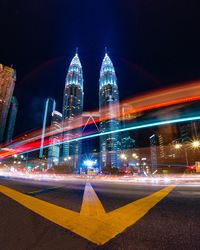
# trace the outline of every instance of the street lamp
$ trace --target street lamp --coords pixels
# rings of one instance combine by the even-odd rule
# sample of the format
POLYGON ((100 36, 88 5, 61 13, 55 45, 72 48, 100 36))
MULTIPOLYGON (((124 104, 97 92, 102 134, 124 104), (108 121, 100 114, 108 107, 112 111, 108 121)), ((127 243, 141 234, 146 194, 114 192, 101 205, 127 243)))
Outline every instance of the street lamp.
POLYGON ((198 148, 200 145, 200 141, 196 140, 192 142, 192 147, 194 148, 198 148))
MULTIPOLYGON (((185 159, 187 167, 189 165, 188 160, 188 156, 186 148, 184 146, 185 159)), ((175 149, 181 149, 183 145, 179 143, 178 143, 174 145, 175 149)))
POLYGON ((71 156, 67 156, 69 157, 65 157, 64 160, 65 162, 71 160, 72 159, 71 156))
POLYGON ((123 153, 120 155, 121 160, 122 159, 127 159, 126 155, 123 153))
POLYGON ((121 162, 124 170, 126 170, 126 168, 128 164, 127 164, 127 155, 123 153, 122 154, 120 154, 121 162), (125 168, 125 169, 124 169, 125 168))
MULTIPOLYGON (((199 148, 200 146, 200 141, 196 140, 195 140, 191 142, 191 147, 197 149, 195 148, 199 148)), ((185 158, 187 166, 189 165, 188 158, 187 148, 185 146, 183 147, 185 154, 185 158)), ((179 143, 178 143, 174 145, 175 149, 177 149, 177 150, 182 148, 183 145, 179 143)))
POLYGON ((182 146, 182 144, 177 144, 179 143, 175 144, 175 149, 180 149, 182 146))
POLYGON ((135 153, 133 153, 132 156, 133 158, 138 159, 140 157, 135 153))

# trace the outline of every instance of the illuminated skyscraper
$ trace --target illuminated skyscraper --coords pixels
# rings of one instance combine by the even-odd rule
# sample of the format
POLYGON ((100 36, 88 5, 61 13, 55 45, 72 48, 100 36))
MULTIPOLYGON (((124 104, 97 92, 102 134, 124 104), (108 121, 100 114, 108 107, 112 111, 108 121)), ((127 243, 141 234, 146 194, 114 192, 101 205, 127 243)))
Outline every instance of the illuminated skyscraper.
MULTIPOLYGON (((128 104, 125 104, 121 105, 121 126, 124 128, 131 126, 130 120, 131 122, 134 117, 132 113, 131 115, 131 112, 133 109, 132 105, 128 104)), ((130 131, 124 131, 126 132, 121 132, 121 150, 135 149, 135 141, 131 136, 131 135, 130 131)))
MULTIPOLYGON (((54 99, 52 98, 47 98, 46 103, 45 101, 45 106, 43 120, 43 124, 41 138, 41 143, 39 153, 39 157, 42 158, 44 156, 44 143, 45 135, 47 131, 46 132, 47 125, 48 127, 51 123, 52 117, 51 119, 52 113, 55 109, 56 107, 56 103, 54 99)), ((46 151, 45 154, 47 153, 47 150, 45 150, 46 151)))
POLYGON ((18 102, 16 97, 14 95, 11 100, 9 111, 9 113, 6 126, 6 130, 5 141, 7 142, 11 141, 13 136, 15 124, 17 114, 18 110, 18 102))
MULTIPOLYGON (((63 108, 63 120, 64 140, 71 139, 72 135, 76 137, 80 136, 81 131, 73 128, 71 124, 79 123, 81 118, 80 116, 83 111, 83 76, 82 67, 77 53, 76 53, 70 64, 66 78, 64 93, 63 108), (67 131, 65 132, 66 127, 67 131)), ((74 142, 70 143, 63 143, 63 159, 70 156, 71 158, 71 164, 74 168, 78 168, 79 157, 81 153, 81 142, 74 142)))
POLYGON ((153 173, 156 169, 157 170, 158 159, 157 158, 157 138, 155 134, 151 135, 149 138, 150 142, 150 146, 151 160, 151 170, 153 173))
POLYGON ((59 143, 61 142, 62 130, 62 114, 56 110, 52 112, 52 118, 50 130, 53 134, 50 138, 50 145, 51 145, 48 150, 48 161, 47 168, 51 168, 52 166, 60 164, 59 163, 60 151, 60 147, 59 143))
POLYGON ((0 143, 2 142, 5 130, 6 122, 10 105, 11 100, 13 93, 14 88, 16 79, 16 73, 14 69, 0 64, 0 143))
MULTIPOLYGON (((100 72, 99 89, 99 105, 100 115, 108 117, 108 119, 100 122, 100 131, 103 132, 115 130, 119 128, 119 121, 114 116, 119 112, 119 108, 118 104, 119 100, 119 95, 116 76, 114 67, 112 62, 110 58, 107 53, 106 53, 104 58, 102 64, 100 72)), ((100 159, 102 168, 117 168, 119 165, 118 155, 119 147, 119 136, 116 132, 112 134, 106 135, 100 137, 100 155, 101 153, 100 159)))

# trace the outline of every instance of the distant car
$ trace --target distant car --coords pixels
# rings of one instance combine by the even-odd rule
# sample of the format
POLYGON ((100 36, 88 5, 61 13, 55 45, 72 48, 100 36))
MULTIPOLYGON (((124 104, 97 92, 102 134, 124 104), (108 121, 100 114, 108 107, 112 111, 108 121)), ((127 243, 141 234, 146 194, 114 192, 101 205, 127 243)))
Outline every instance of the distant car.
POLYGON ((189 166, 188 167, 188 171, 191 172, 196 172, 196 166, 195 165, 191 165, 189 166))

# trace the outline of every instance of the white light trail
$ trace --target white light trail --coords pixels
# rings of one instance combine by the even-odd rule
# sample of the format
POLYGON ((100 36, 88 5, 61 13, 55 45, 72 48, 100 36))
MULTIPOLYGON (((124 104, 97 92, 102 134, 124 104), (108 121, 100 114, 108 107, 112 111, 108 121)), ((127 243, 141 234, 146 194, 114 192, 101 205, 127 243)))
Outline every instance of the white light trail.
MULTIPOLYGON (((134 130, 159 126, 163 125, 172 124, 190 121, 200 120, 200 116, 192 116, 194 117, 189 117, 173 119, 169 120, 162 121, 150 123, 148 124, 143 124, 135 126, 132 126, 127 128, 123 128, 115 130, 109 131, 88 135, 75 138, 68 140, 52 144, 54 145, 59 145, 67 142, 71 142, 83 140, 87 139, 94 138, 101 136, 107 135, 115 133, 118 133, 126 131, 134 130)), ((19 153, 19 154, 26 153, 38 150, 38 148, 35 148, 33 149, 19 153)), ((43 147, 46 148, 50 146, 51 145, 47 145, 43 147)))

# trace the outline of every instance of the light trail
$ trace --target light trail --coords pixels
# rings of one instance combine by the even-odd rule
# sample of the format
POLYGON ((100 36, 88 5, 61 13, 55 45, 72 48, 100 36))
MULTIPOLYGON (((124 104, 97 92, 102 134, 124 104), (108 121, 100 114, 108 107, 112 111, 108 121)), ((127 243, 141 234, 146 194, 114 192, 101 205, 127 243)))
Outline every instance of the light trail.
MULTIPOLYGON (((111 112, 106 108, 103 109, 100 117, 96 117, 88 122, 88 124, 92 124, 95 120, 96 123, 110 119, 114 118, 120 120, 125 118, 122 116, 129 114, 129 115, 138 114, 145 111, 149 110, 153 110, 164 107, 200 100, 200 86, 199 81, 183 84, 180 86, 171 87, 166 89, 159 90, 132 98, 120 102, 118 111, 120 110, 125 106, 125 110, 116 113, 111 115, 107 115, 111 112)), ((147 124, 138 125, 113 131, 109 131, 102 133, 84 135, 80 137, 72 138, 64 141, 62 137, 63 132, 70 131, 74 129, 80 128, 84 126, 81 115, 73 120, 70 124, 66 122, 63 128, 59 130, 52 130, 47 127, 44 142, 44 147, 49 147, 49 137, 56 135, 59 137, 60 142, 54 145, 61 144, 65 142, 70 142, 87 139, 110 134, 115 133, 126 131, 133 130, 155 126, 179 122, 198 120, 198 116, 195 116, 187 118, 183 118, 175 119, 167 121, 156 122, 147 124)), ((3 147, 7 149, 6 151, 0 153, 0 158, 8 157, 16 153, 17 154, 25 152, 30 152, 38 149, 40 144, 41 136, 41 130, 36 130, 26 135, 25 138, 23 137, 16 138, 12 144, 8 145, 1 145, 1 149, 3 147)), ((134 117, 130 118, 133 119, 134 117)))
MULTIPOLYGON (((200 120, 200 116, 195 116, 191 117, 182 118, 167 120, 163 121, 155 122, 147 124, 140 124, 142 125, 132 126, 127 128, 123 128, 111 131, 107 131, 102 133, 98 133, 84 136, 78 137, 64 141, 52 144, 53 145, 60 145, 64 143, 78 141, 94 138, 98 137, 115 133, 125 132, 126 131, 142 129, 147 128, 164 125, 191 121, 200 120)), ((20 153, 20 148, 16 149, 19 150, 14 152, 20 155, 20 154, 32 152, 38 150, 40 146, 40 141, 38 141, 34 147, 35 148, 31 148, 33 145, 28 144, 23 146, 27 147, 22 149, 20 153)), ((48 147, 51 145, 47 139, 44 143, 44 148, 48 147)), ((12 152, 9 156, 13 155, 13 150, 12 152)), ((0 153, 0 158, 2 157, 0 153)), ((14 149, 15 148, 11 149, 14 150, 14 149)))
POLYGON ((120 185, 139 185, 146 186, 151 185, 149 186, 156 185, 154 186, 161 185, 172 185, 194 187, 194 186, 199 187, 200 185, 200 175, 182 174, 168 174, 164 176, 160 175, 150 175, 143 177, 137 175, 129 176, 123 175, 125 176, 110 175, 112 176, 92 175, 94 176, 81 175, 77 176, 72 174, 68 175, 64 174, 56 174, 42 173, 44 174, 36 173, 23 172, 17 171, 13 172, 6 170, 0 170, 0 176, 3 176, 7 178, 16 179, 16 178, 22 181, 48 181, 65 183, 72 182, 79 182, 88 181, 92 183, 116 183, 120 185))
POLYGON ((92 138, 102 136, 111 134, 116 133, 124 132, 127 131, 140 129, 147 128, 151 127, 164 125, 168 124, 172 124, 180 122, 184 122, 198 120, 200 119, 200 116, 197 116, 193 117, 181 118, 169 120, 157 122, 146 124, 136 126, 132 126, 127 128, 123 128, 111 131, 106 131, 106 132, 89 135, 76 138, 71 139, 66 141, 60 142, 62 143, 57 143, 58 145, 66 142, 70 142, 83 140, 92 138))
MULTIPOLYGON (((195 101, 200 100, 200 96, 187 98, 182 99, 165 102, 149 106, 145 106, 141 108, 135 109, 133 110, 135 111, 130 111, 130 110, 124 113, 125 114, 132 114, 142 112, 149 110, 152 110, 157 109, 162 107, 166 107, 183 103, 195 101)), ((49 137, 51 136, 60 134, 67 131, 82 127, 85 124, 81 122, 80 121, 80 116, 73 121, 73 127, 70 128, 67 126, 58 130, 46 132, 45 136, 44 137, 48 140, 49 137)), ((87 125, 89 125, 93 123, 94 122, 98 123, 101 121, 102 121, 113 118, 117 118, 120 120, 123 114, 119 113, 114 116, 113 117, 105 115, 99 119, 95 119, 88 121, 87 125)), ((41 130, 39 136, 38 134, 34 136, 38 131, 34 131, 31 135, 31 138, 26 139, 22 141, 25 144, 32 143, 36 141, 41 139, 41 130)), ((17 141, 11 144, 14 146, 16 146, 18 145, 17 141)), ((45 129, 48 131, 49 129, 50 128, 45 129)))
MULTIPOLYGON (((150 105, 145 106, 136 108, 130 110, 126 110, 123 114, 120 112, 111 116, 112 115, 105 115, 106 111, 104 109, 102 116, 99 118, 94 118, 89 121, 88 121, 87 125, 93 124, 94 122, 97 123, 110 119, 116 118, 117 119, 122 120, 124 115, 133 115, 141 112, 148 111, 156 109, 185 103, 200 100, 200 96, 195 96, 188 98, 184 98, 168 101, 150 105)), ((68 123, 65 127, 55 131, 47 131, 51 129, 47 127, 45 135, 46 138, 54 135, 83 127, 85 124, 81 122, 81 117, 78 117, 73 120, 73 124, 69 129, 68 123)), ((36 131, 30 136, 32 137, 22 141, 26 142, 30 142, 35 141, 41 139, 41 132, 40 130, 38 135, 38 131, 36 131)), ((17 141, 20 139, 18 137, 17 141)))
MULTIPOLYGON (((200 100, 200 81, 195 81, 197 82, 192 82, 173 87, 165 88, 166 89, 154 90, 152 94, 152 92, 141 95, 121 101, 118 108, 120 111, 124 106, 125 108, 124 110, 112 115, 108 115, 109 111, 106 107, 101 112, 101 116, 97 118, 95 116, 93 120, 89 120, 88 125, 93 123, 94 121, 97 123, 113 118, 120 120, 124 119, 124 115, 132 115, 141 113, 147 111, 179 104, 191 102, 200 100)), ((53 131, 49 128, 46 128, 46 132, 45 136, 46 138, 56 134, 69 131, 74 129, 83 127, 84 125, 81 116, 74 118, 74 119, 70 126, 69 126, 68 122, 65 123, 63 128, 59 131, 53 131)), ((36 130, 30 133, 26 133, 26 139, 22 141, 28 143, 41 139, 41 130, 36 130)), ((21 137, 15 138, 12 144, 13 145, 19 141, 24 139, 22 135, 21 137)), ((99 111, 97 109, 91 112, 94 113, 99 111)), ((7 147, 6 144, 1 147, 7 147)))

